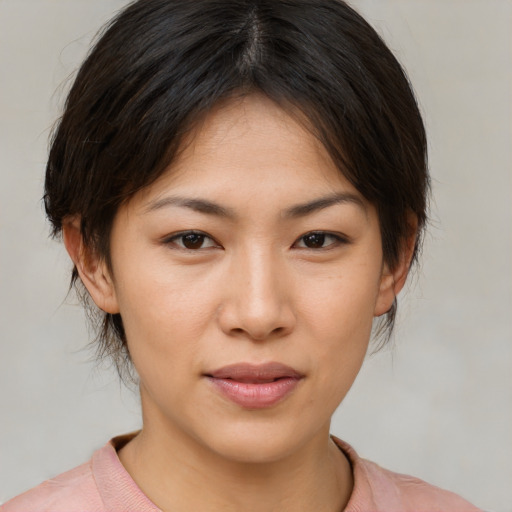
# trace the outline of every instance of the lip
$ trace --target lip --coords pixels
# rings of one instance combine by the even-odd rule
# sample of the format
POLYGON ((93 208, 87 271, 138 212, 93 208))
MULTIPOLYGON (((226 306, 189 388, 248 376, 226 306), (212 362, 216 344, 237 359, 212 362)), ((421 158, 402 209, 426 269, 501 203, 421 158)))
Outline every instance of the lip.
POLYGON ((291 367, 277 362, 255 365, 248 363, 241 363, 226 366, 204 375, 215 388, 222 395, 241 407, 249 409, 261 409, 270 407, 282 401, 293 392, 304 376, 291 367))

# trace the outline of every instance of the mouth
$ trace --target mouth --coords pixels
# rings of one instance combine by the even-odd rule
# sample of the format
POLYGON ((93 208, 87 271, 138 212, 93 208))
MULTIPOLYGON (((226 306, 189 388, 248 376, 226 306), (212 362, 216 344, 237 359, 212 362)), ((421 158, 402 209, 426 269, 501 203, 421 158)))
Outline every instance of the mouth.
POLYGON ((218 392, 225 398, 246 409, 261 409, 270 407, 280 402, 290 395, 304 377, 301 373, 286 365, 279 363, 270 363, 259 365, 255 365, 247 363, 241 363, 224 367, 204 375, 218 392))

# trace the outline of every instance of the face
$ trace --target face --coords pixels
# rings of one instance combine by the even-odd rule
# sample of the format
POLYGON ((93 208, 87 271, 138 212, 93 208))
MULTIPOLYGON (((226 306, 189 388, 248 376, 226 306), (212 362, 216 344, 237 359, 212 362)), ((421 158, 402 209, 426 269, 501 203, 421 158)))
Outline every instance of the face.
POLYGON ((228 459, 243 461, 269 461, 283 457, 327 434, 331 416, 348 391, 360 368, 367 349, 373 317, 388 310, 394 297, 394 278, 383 262, 377 212, 340 173, 318 141, 282 110, 263 97, 253 96, 220 107, 206 118, 178 159, 160 179, 121 208, 115 219, 111 237, 112 274, 103 269, 105 282, 88 286, 99 307, 122 315, 130 353, 140 378, 145 429, 157 435, 172 435, 228 459))

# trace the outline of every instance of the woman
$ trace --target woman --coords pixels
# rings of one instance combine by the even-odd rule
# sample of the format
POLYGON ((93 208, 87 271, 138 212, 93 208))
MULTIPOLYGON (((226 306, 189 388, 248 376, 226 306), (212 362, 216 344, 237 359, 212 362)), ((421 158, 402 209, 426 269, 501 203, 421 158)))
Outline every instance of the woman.
POLYGON ((5 511, 28 510, 296 510, 334 511, 343 510, 478 510, 462 499, 411 477, 394 474, 358 457, 348 444, 329 436, 330 417, 350 388, 364 359, 374 322, 379 317, 383 336, 391 332, 399 293, 418 254, 425 222, 428 185, 425 131, 415 100, 403 70, 372 28, 345 3, 337 1, 194 1, 144 0, 133 3, 115 19, 94 48, 78 74, 52 143, 46 174, 45 205, 56 235, 61 234, 74 265, 72 281, 84 289, 100 312, 99 353, 112 355, 122 373, 134 369, 140 386, 144 427, 140 432, 113 439, 87 463, 5 504, 5 511))

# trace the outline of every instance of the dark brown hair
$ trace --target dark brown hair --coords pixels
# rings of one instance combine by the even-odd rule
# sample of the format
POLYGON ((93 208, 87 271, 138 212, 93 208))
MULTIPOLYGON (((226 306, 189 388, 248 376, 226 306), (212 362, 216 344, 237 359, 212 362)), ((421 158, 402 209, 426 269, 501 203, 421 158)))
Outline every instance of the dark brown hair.
MULTIPOLYGON (((120 205, 160 176, 174 159, 185 134, 220 101, 259 91, 288 111, 300 112, 310 131, 323 143, 336 165, 365 198, 376 206, 380 222, 384 259, 392 269, 410 232, 411 211, 418 220, 418 234, 414 256, 416 260, 426 216, 429 183, 424 125, 412 90, 403 69, 373 28, 347 4, 339 0, 139 0, 129 5, 106 28, 81 67, 67 99, 64 113, 54 133, 47 165, 44 202, 55 235, 60 234, 64 219, 79 215, 84 244, 109 262, 109 237, 113 220, 120 205)), ((99 353, 112 355, 118 365, 129 360, 121 317, 100 312, 99 353)), ((393 327, 396 303, 384 319, 388 335, 393 327)), ((78 275, 75 267, 71 282, 77 284, 78 275)))

